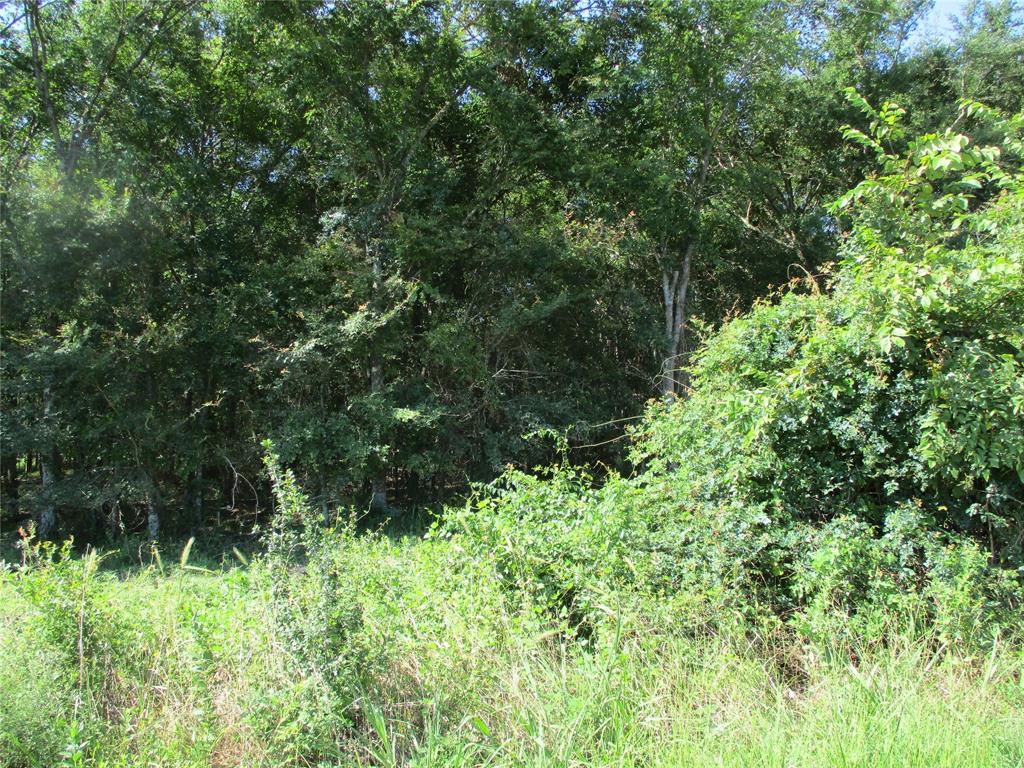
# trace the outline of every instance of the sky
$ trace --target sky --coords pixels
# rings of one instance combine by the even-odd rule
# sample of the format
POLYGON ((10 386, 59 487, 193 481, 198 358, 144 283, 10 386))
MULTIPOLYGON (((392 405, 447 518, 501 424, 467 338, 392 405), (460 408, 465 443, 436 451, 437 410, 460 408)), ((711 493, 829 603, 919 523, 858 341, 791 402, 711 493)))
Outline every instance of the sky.
POLYGON ((951 38, 954 33, 954 28, 951 22, 951 16, 960 14, 965 4, 965 0, 935 0, 933 8, 916 29, 913 37, 915 41, 925 42, 951 38))

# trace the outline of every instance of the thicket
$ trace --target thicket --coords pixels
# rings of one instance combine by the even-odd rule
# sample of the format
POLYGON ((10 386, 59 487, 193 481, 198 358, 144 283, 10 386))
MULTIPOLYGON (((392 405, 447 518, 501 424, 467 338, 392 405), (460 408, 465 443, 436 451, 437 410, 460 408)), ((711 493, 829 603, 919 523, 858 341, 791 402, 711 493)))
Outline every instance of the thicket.
POLYGON ((882 637, 899 623, 937 626, 944 641, 971 643, 1020 628, 1024 558, 1024 192, 1021 170, 1023 116, 1003 117, 978 104, 964 103, 961 118, 982 141, 953 129, 907 139, 901 126, 902 110, 890 103, 877 111, 851 93, 870 121, 870 134, 848 127, 846 135, 876 153, 880 170, 838 200, 833 209, 853 220, 837 269, 733 319, 707 341, 690 373, 690 392, 679 404, 655 404, 634 432, 633 460, 642 471, 597 482, 568 464, 539 477, 514 470, 451 518, 444 530, 499 558, 504 578, 533 595, 539 605, 584 624, 606 608, 611 585, 629 585, 682 602, 714 600, 755 619, 768 612, 821 639, 842 632, 882 637))
POLYGON ((570 637, 511 597, 493 560, 473 558, 455 542, 394 542, 340 533, 322 536, 331 546, 309 552, 313 562, 271 575, 273 564, 257 560, 244 567, 168 551, 162 562, 151 554, 131 573, 110 571, 102 557, 51 559, 45 549, 24 569, 0 576, 0 693, 0 764, 14 768, 141 768, 145 766, 358 766, 770 765, 1012 768, 1024 754, 1024 695, 1020 654, 1005 640, 981 652, 942 644, 935 635, 890 635, 884 644, 857 637, 826 645, 799 643, 782 631, 728 631, 726 618, 691 613, 688 622, 665 622, 655 602, 628 590, 610 596, 586 643, 570 637), (343 666, 293 642, 299 635, 342 649, 343 666), (338 580, 359 583, 359 591, 336 590, 338 580))
POLYGON ((677 404, 655 404, 632 433, 635 474, 594 477, 568 462, 530 473, 514 469, 444 516, 425 538, 394 541, 379 533, 357 533, 354 518, 324 517, 268 442, 266 464, 277 502, 264 553, 250 562, 238 551, 220 563, 190 561, 193 542, 165 563, 158 548, 128 556, 143 567, 126 576, 104 568, 103 557, 25 540, 22 563, 1 573, 0 676, 0 762, 13 766, 268 765, 706 765, 1015 766, 1024 756, 1021 546, 1024 254, 1023 119, 966 102, 957 129, 906 139, 895 105, 875 111, 854 95, 870 119, 871 131, 846 133, 877 151, 881 170, 836 203, 853 224, 839 266, 734 319, 708 338, 690 374, 690 396, 677 404))
POLYGON ((901 53, 920 8, 902 3, 801 5, 742 0, 651 3, 79 3, 26 1, 3 26, 2 288, 3 524, 21 523, 16 562, 0 560, 0 765, 5 767, 745 765, 1019 767, 1024 754, 1024 129, 1019 28, 1012 3, 972 6, 955 44, 901 53), (465 490, 470 479, 487 481, 438 514, 426 535, 383 524, 395 499, 427 505, 465 490), (254 535, 215 558, 232 526, 254 535), (87 537, 59 545, 47 538, 78 527, 87 537), (81 549, 104 528, 112 550, 81 549), (179 550, 167 533, 198 530, 179 550))
POLYGON ((433 510, 514 464, 526 468, 554 460, 551 444, 522 437, 543 430, 569 431, 575 463, 629 466, 615 431, 651 397, 678 394, 702 324, 711 326, 793 275, 834 260, 845 227, 824 206, 871 170, 872 151, 843 142, 837 127, 858 117, 840 91, 852 84, 873 101, 899 100, 917 129, 942 124, 960 98, 979 98, 1012 114, 1022 107, 1020 10, 1011 3, 982 3, 964 11, 957 35, 948 41, 907 40, 926 5, 892 0, 868 7, 741 0, 666 2, 240 2, 233 0, 30 1, 0 5, 0 318, 3 427, 0 520, 7 535, 34 518, 40 535, 97 542, 145 531, 149 537, 246 532, 269 518, 271 493, 261 462, 261 440, 270 437, 306 492, 324 512, 352 503, 396 516, 403 510, 433 510))

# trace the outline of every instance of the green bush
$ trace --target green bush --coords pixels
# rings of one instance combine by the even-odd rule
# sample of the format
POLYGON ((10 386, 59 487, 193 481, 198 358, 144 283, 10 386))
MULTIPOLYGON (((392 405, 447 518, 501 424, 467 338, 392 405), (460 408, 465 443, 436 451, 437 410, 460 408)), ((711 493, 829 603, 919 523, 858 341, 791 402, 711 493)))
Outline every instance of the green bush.
POLYGON ((841 584, 845 610, 897 594, 939 595, 934 579, 972 594, 988 582, 1005 598, 1005 580, 1024 563, 1019 533, 1024 517, 1024 211, 1020 140, 1024 116, 1006 120, 976 105, 964 105, 964 116, 1002 131, 1002 146, 975 146, 967 136, 949 131, 912 140, 900 156, 885 152, 882 142, 900 141, 899 111, 889 105, 873 117, 874 136, 847 131, 877 151, 884 171, 839 200, 837 211, 851 210, 852 229, 829 291, 788 295, 775 305, 763 304, 728 325, 705 346, 693 370, 693 394, 684 404, 651 413, 636 455, 675 480, 701 509, 740 508, 750 520, 766 514, 776 546, 741 555, 750 566, 750 580, 769 585, 782 606, 818 600, 841 584), (956 551, 962 567, 949 570, 943 551, 956 551), (987 559, 992 566, 966 566, 987 559), (912 517, 913 525, 894 524, 912 517))
POLYGON ((880 634, 894 616, 940 627, 952 639, 976 638, 1019 623, 1024 538, 1024 199, 1022 115, 1007 119, 977 104, 964 104, 962 122, 1003 138, 1001 144, 980 146, 951 130, 906 141, 900 126, 901 110, 888 104, 878 113, 854 96, 874 122, 871 136, 848 128, 847 135, 878 153, 881 171, 839 200, 834 211, 852 224, 840 264, 823 286, 812 278, 774 303, 763 302, 707 340, 690 372, 692 389, 683 402, 653 404, 635 435, 634 460, 641 471, 630 480, 614 476, 599 489, 575 469, 559 468, 544 480, 513 472, 451 518, 452 528, 494 555, 508 584, 532 594, 541 606, 584 621, 600 607, 602 593, 627 585, 655 595, 683 592, 726 601, 755 618, 766 604, 816 636, 827 636, 833 617, 858 615, 855 630, 880 634))

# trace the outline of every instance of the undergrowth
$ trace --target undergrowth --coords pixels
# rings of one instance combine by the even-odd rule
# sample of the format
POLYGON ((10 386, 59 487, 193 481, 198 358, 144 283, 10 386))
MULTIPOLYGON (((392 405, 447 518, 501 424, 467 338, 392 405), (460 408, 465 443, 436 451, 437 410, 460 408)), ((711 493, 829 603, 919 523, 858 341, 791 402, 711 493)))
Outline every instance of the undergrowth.
POLYGON ((904 142, 894 105, 875 111, 872 134, 848 133, 879 155, 883 171, 840 201, 854 209, 849 244, 829 285, 760 305, 708 340, 690 372, 692 391, 685 403, 654 404, 634 435, 636 473, 594 478, 567 463, 532 474, 513 470, 443 517, 423 538, 360 534, 345 516, 326 521, 268 445, 267 470, 276 492, 276 515, 258 557, 196 565, 190 541, 179 550, 153 548, 140 568, 103 568, 103 554, 23 540, 22 562, 0 573, 0 764, 6 768, 189 766, 816 766, 1008 768, 1024 766, 1024 645, 1021 584, 1024 513, 1024 181, 1024 116, 1005 118, 968 103, 963 115, 1003 137, 1002 146, 979 146, 953 130, 904 142))
POLYGON ((66 559, 46 547, 34 549, 34 567, 4 574, 0 588, 5 611, 0 621, 0 762, 5 766, 116 766, 585 765, 1018 766, 1024 758, 1024 653, 1010 638, 995 637, 986 649, 950 646, 928 631, 888 635, 882 642, 837 635, 831 642, 812 642, 785 625, 739 628, 738 619, 719 621, 705 604, 667 611, 644 595, 627 591, 606 595, 584 640, 567 632, 564 618, 544 615, 504 586, 499 558, 470 558, 458 538, 394 543, 381 536, 353 536, 345 530, 321 535, 331 554, 310 551, 283 574, 264 560, 214 573, 166 553, 164 563, 121 576, 95 568, 98 555, 66 559), (301 622, 319 633, 297 643, 295 623, 301 622), (329 593, 353 604, 342 606, 323 599, 329 593), (341 580, 359 586, 337 592, 341 580))

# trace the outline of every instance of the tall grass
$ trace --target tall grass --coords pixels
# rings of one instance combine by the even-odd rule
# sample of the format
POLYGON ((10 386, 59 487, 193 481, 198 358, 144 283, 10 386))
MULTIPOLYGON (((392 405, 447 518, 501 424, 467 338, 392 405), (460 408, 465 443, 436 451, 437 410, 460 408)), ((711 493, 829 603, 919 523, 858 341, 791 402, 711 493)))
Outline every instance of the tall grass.
MULTIPOLYGON (((502 592, 499 577, 487 563, 468 560, 452 541, 394 543, 378 537, 348 538, 341 564, 355 584, 361 622, 346 636, 359 650, 351 699, 341 701, 282 629, 269 574, 263 565, 199 569, 175 552, 129 574, 103 570, 97 556, 46 560, 23 572, 4 574, 0 585, 0 764, 5 768, 71 766, 405 766, 894 766, 1007 768, 1024 765, 1024 661, 1020 649, 996 642, 982 654, 945 647, 929 636, 895 636, 874 644, 810 645, 784 630, 707 631, 714 617, 658 622, 639 600, 622 594, 587 639, 573 636, 502 592)), ((297 589, 313 590, 314 571, 296 568, 289 576, 297 589)))

